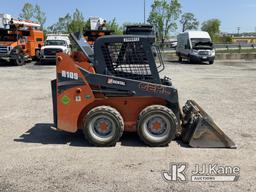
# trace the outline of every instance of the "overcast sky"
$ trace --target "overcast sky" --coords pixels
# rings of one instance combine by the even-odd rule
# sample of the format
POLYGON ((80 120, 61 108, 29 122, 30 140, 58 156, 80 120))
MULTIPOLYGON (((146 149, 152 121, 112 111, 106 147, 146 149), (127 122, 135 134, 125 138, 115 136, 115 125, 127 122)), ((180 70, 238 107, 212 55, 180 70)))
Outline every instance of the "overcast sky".
MULTIPOLYGON (((107 20, 116 18, 118 23, 121 24, 125 22, 143 22, 143 10, 144 0, 71 0, 20 0, 16 1, 10 0, 0 0, 1 4, 0 9, 0 13, 10 13, 14 18, 18 17, 24 3, 29 2, 33 4, 39 4, 46 13, 47 15, 46 27, 56 22, 60 16, 63 16, 68 13, 72 13, 77 8, 81 10, 86 18, 93 16, 99 16, 107 20)), ((256 0, 180 0, 182 5, 182 12, 190 12, 194 13, 201 23, 206 20, 213 18, 217 18, 222 21, 221 30, 224 32, 237 32, 237 27, 241 28, 240 32, 252 32, 256 30, 256 0)), ((146 11, 148 16, 150 10, 150 6, 154 0, 146 0, 146 11)))

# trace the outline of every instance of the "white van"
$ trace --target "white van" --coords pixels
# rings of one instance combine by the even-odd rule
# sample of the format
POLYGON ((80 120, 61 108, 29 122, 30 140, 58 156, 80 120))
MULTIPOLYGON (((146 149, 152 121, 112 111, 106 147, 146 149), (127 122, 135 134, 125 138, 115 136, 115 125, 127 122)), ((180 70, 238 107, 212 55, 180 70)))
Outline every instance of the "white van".
POLYGON ((210 65, 214 63, 215 56, 215 52, 211 38, 208 32, 200 31, 189 31, 180 34, 176 37, 178 41, 176 49, 176 53, 179 58, 180 63, 181 62, 183 58, 187 59, 189 63, 198 62, 208 61, 210 65))

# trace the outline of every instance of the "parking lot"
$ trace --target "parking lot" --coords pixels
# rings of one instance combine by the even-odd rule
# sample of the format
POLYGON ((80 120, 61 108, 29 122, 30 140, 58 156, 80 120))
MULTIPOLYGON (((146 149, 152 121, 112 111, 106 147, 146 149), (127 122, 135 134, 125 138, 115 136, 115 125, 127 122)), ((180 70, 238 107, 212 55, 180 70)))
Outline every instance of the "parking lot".
POLYGON ((179 90, 180 102, 182 106, 188 99, 194 99, 208 112, 222 129, 237 145, 238 149, 193 149, 174 141, 167 147, 157 148, 151 148, 144 145, 135 134, 125 134, 114 148, 101 148, 91 147, 84 139, 81 133, 72 134, 56 131, 50 128, 53 121, 51 99, 50 82, 55 76, 55 65, 38 65, 32 63, 19 67, 5 65, 0 67, 0 176, 0 191, 20 192, 35 191, 39 192, 98 191, 191 191, 195 192, 202 191, 256 191, 256 178, 255 174, 256 168, 256 133, 255 129, 256 113, 256 61, 217 61, 212 65, 196 64, 192 65, 184 63, 170 62, 166 63, 166 70, 161 74, 171 77, 174 85, 179 90), (239 166, 241 170, 239 180, 233 183, 213 182, 189 182, 181 184, 177 182, 167 183, 162 179, 161 170, 168 170, 170 162, 186 162, 192 167, 196 164, 210 163, 231 166, 239 166))

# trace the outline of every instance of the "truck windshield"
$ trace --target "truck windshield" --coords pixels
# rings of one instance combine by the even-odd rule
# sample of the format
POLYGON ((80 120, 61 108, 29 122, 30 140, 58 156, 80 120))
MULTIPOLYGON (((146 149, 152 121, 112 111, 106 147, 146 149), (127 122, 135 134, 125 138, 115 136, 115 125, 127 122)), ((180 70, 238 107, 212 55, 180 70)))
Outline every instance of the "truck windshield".
POLYGON ((53 45, 62 46, 66 46, 66 42, 63 40, 46 40, 45 45, 53 45))
POLYGON ((15 34, 10 34, 8 35, 0 35, 0 41, 14 42, 17 41, 17 35, 15 34))
POLYGON ((213 45, 211 39, 207 38, 193 38, 191 39, 192 45, 193 48, 198 47, 206 46, 207 47, 212 47, 213 45))

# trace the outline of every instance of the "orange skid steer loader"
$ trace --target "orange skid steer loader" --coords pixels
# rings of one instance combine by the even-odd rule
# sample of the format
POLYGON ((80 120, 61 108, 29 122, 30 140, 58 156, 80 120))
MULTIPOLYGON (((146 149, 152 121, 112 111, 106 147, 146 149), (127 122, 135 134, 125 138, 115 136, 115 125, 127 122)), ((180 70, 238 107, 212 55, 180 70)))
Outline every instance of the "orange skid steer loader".
POLYGON ((55 127, 68 132, 75 132, 79 129, 83 130, 85 138, 92 144, 96 146, 114 146, 124 132, 137 132, 141 140, 149 146, 166 146, 178 135, 186 143, 192 147, 232 148, 236 147, 233 141, 226 136, 221 130, 196 102, 189 100, 181 110, 179 106, 178 92, 168 77, 160 78, 159 73, 164 70, 164 65, 159 50, 154 45, 155 38, 151 36, 135 36, 131 35, 115 36, 106 36, 96 39, 93 51, 80 33, 70 35, 71 38, 77 51, 73 52, 71 56, 64 53, 57 53, 57 75, 56 79, 52 81, 52 91, 54 119, 55 127))

